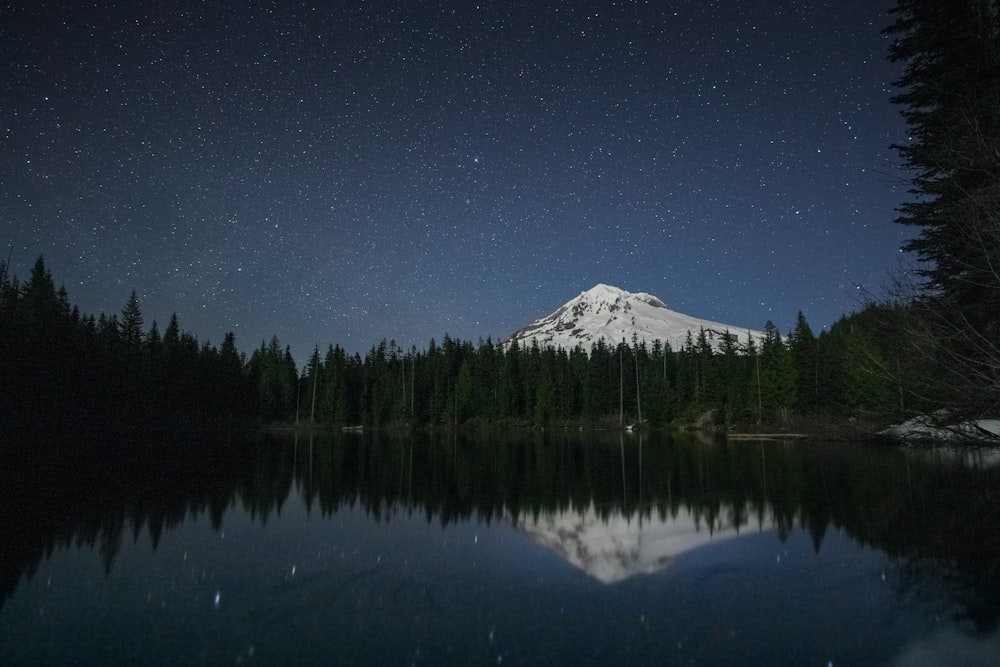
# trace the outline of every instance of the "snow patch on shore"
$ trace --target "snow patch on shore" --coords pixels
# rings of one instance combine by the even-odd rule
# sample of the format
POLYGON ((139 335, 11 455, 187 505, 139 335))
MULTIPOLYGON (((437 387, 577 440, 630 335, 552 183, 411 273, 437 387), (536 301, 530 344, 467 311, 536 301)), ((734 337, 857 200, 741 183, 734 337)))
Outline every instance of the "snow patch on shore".
POLYGON ((923 415, 906 421, 901 424, 890 426, 879 434, 903 442, 936 442, 952 444, 968 443, 973 444, 993 444, 1000 445, 1000 419, 985 419, 966 421, 954 424, 942 423, 941 416, 923 415))

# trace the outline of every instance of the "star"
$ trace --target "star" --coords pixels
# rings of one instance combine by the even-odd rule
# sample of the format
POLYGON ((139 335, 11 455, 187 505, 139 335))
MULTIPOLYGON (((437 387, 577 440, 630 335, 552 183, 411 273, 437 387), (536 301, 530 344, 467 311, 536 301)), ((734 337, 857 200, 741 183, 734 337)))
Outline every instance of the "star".
POLYGON ((892 223, 905 196, 891 143, 907 140, 904 121, 889 101, 899 69, 885 59, 888 0, 813 5, 784 0, 764 6, 695 4, 669 10, 656 3, 609 7, 597 13, 576 3, 547 0, 525 8, 446 1, 407 6, 405 21, 385 3, 260 12, 251 7, 224 8, 183 0, 163 9, 137 7, 126 16, 80 5, 55 13, 25 1, 11 3, 0 30, 4 46, 0 210, 14 274, 25 275, 39 253, 84 313, 119 312, 133 287, 142 297, 147 322, 165 323, 174 312, 185 329, 216 342, 239 324, 241 349, 252 349, 275 334, 302 360, 319 340, 363 351, 384 338, 423 348, 432 337, 498 340, 599 282, 683 302, 690 313, 758 330, 768 318, 787 331, 801 308, 818 329, 856 308, 856 295, 841 286, 844 273, 865 284, 878 284, 897 264, 909 230, 892 223))

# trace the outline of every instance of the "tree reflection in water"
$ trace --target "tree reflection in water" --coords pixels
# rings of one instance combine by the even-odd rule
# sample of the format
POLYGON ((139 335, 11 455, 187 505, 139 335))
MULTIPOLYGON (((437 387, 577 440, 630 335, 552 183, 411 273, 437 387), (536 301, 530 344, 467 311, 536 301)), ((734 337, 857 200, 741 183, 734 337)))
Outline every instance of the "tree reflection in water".
MULTIPOLYGON (((797 527, 807 530, 818 553, 829 530, 844 531, 860 543, 885 552, 898 564, 898 594, 948 596, 958 617, 980 634, 995 631, 1000 610, 1000 468, 943 458, 937 453, 815 442, 727 442, 721 437, 605 433, 503 432, 472 437, 460 434, 328 434, 308 436, 262 437, 236 443, 190 437, 168 440, 120 438, 114 443, 64 439, 57 444, 25 438, 6 449, 1 481, 7 497, 0 536, 4 548, 0 581, 0 605, 55 551, 81 545, 97 547, 109 572, 124 540, 148 530, 155 548, 164 533, 192 517, 207 516, 218 531, 229 508, 240 506, 261 525, 277 514, 293 492, 301 494, 310 514, 332 516, 344 505, 359 506, 376 521, 389 521, 396 513, 418 513, 443 526, 460 520, 507 521, 549 543, 561 531, 591 544, 623 535, 636 542, 635 571, 665 566, 672 557, 711 536, 773 528, 783 540, 797 527), (613 525, 626 525, 625 533, 607 529, 613 525), (678 533, 678 520, 692 528, 678 533)), ((630 574, 624 564, 611 571, 605 561, 603 578, 614 581, 630 574)), ((608 548, 616 553, 627 547, 617 544, 608 548)))

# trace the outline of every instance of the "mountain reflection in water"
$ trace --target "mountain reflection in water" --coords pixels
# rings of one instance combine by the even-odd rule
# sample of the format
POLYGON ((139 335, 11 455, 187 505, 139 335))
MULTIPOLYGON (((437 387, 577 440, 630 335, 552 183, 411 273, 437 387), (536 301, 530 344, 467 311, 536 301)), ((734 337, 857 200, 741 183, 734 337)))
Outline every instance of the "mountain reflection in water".
MULTIPOLYGON (((663 516, 657 513, 645 517, 640 513, 632 518, 619 513, 601 517, 591 505, 578 511, 565 511, 542 515, 535 519, 522 518, 515 525, 539 543, 550 548, 567 561, 603 583, 615 583, 635 575, 653 573, 667 566, 673 558, 685 552, 741 535, 740 527, 723 522, 706 526, 689 509, 683 508, 673 515, 663 516)), ((770 520, 762 519, 756 530, 770 529, 770 520)), ((744 526, 743 535, 748 532, 744 526)))
MULTIPOLYGON (((948 459, 938 453, 808 442, 789 444, 643 435, 517 432, 482 436, 348 434, 224 443, 187 438, 182 441, 49 442, 24 438, 5 449, 0 481, 8 492, 0 535, 0 660, 35 656, 10 608, 25 609, 18 596, 58 554, 91 549, 112 581, 123 553, 147 538, 154 554, 164 540, 206 524, 221 537, 234 523, 312 532, 337 525, 336 549, 323 537, 310 570, 303 560, 280 564, 281 580, 259 587, 259 598, 245 601, 237 621, 257 628, 303 622, 346 604, 372 624, 392 622, 374 614, 406 612, 410 621, 457 626, 483 616, 490 647, 505 615, 491 592, 502 588, 535 611, 523 612, 526 624, 575 611, 574 624, 586 626, 596 596, 610 595, 601 604, 630 606, 643 599, 652 609, 634 613, 611 635, 624 642, 656 613, 680 632, 686 622, 698 629, 698 591, 732 607, 762 605, 777 588, 773 616, 753 611, 742 623, 780 624, 821 612, 824 604, 849 609, 860 602, 843 598, 853 586, 856 595, 870 595, 869 586, 892 585, 899 609, 872 609, 873 618, 910 618, 908 629, 943 614, 952 621, 916 642, 882 628, 882 654, 863 643, 867 630, 856 629, 851 662, 914 664, 920 658, 962 636, 993 646, 1000 612, 1000 472, 983 456, 977 461, 948 459), (783 552, 804 553, 799 543, 841 569, 841 574, 814 575, 809 563, 789 572, 774 569, 783 552), (532 540, 585 574, 590 584, 573 580, 530 548, 532 540), (533 602, 539 592, 517 582, 518 573, 532 569, 555 598, 533 602), (805 590, 816 577, 837 585, 822 603, 805 590), (875 582, 845 569, 856 560, 881 569, 875 582), (675 582, 715 562, 687 594, 675 582), (407 540, 436 545, 427 553, 407 540), (769 561, 767 579, 757 575, 769 561)), ((640 640, 620 656, 644 660, 667 656, 664 642, 640 640)), ((221 586, 197 594, 221 614, 239 601, 221 586)), ((581 626, 576 658, 593 661, 596 640, 581 626)), ((541 655, 537 636, 520 649, 524 663, 541 655)), ((387 647, 374 634, 355 662, 387 647)), ((246 545, 239 558, 279 548, 270 543, 246 545)), ((710 641, 699 649, 710 664, 713 649, 710 641)), ((441 659, 465 658, 439 646, 441 659)), ((363 644, 356 628, 343 635, 363 644)), ((754 645, 764 656, 777 649, 754 645)), ((749 629, 733 628, 734 641, 749 629)))

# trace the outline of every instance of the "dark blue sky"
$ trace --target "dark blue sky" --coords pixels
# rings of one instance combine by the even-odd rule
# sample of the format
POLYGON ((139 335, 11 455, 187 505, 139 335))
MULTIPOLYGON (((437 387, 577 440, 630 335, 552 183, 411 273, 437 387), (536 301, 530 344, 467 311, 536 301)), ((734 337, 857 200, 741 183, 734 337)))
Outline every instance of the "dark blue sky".
POLYGON ((898 68, 886 61, 889 0, 730 2, 405 2, 239 3, 5 3, 0 18, 0 237, 22 278, 40 253, 85 313, 118 312, 134 287, 149 323, 177 313, 182 327, 217 344, 230 329, 246 352, 274 333, 302 360, 316 342, 363 352, 384 337, 423 349, 431 337, 501 338, 599 282, 658 295, 674 310, 757 330, 769 319, 787 331, 801 308, 816 331, 858 307, 858 284, 876 292, 900 260, 899 247, 914 231, 891 222, 907 194, 898 158, 889 145, 907 138, 900 111, 888 102, 898 68))

